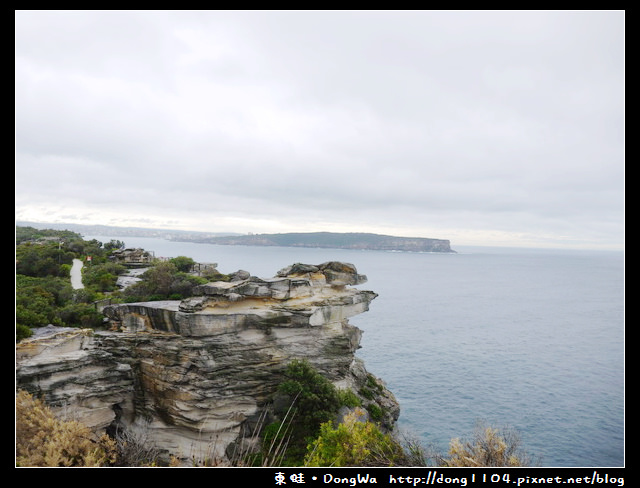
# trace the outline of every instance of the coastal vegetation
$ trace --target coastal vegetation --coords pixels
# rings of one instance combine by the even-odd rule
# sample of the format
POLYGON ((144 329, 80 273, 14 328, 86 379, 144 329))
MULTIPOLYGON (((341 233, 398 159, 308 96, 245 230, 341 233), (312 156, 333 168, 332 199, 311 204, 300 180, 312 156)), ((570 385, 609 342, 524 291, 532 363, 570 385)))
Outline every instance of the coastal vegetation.
POLYGON ((181 271, 181 267, 170 260, 171 261, 157 262, 140 276, 141 280, 129 286, 119 294, 125 302, 133 302, 163 300, 179 300, 192 296, 194 286, 209 282, 207 278, 192 275, 185 271, 181 271))
POLYGON ((117 241, 103 244, 95 240, 86 241, 78 234, 67 231, 41 230, 29 227, 16 227, 16 341, 31 336, 33 328, 49 325, 94 328, 101 326, 102 316, 97 312, 94 302, 104 297, 104 293, 115 289, 117 275, 126 271, 125 267, 117 267, 107 261, 111 250, 123 244, 117 241), (83 280, 85 287, 77 290, 73 289, 69 278, 74 258, 92 262, 89 272, 85 271, 83 280))
MULTIPOLYGON (((523 466, 530 463, 515 431, 481 425, 468 439, 453 439, 446 455, 386 431, 379 421, 385 415, 376 403, 362 405, 380 386, 371 375, 357 392, 338 389, 306 361, 300 360, 289 363, 274 399, 273 412, 275 419, 250 435, 258 437, 260 448, 231 457, 235 466, 523 466)), ((95 302, 106 299, 123 302, 185 298, 191 296, 194 286, 215 279, 230 279, 211 268, 198 276, 190 271, 195 263, 191 258, 180 256, 167 261, 152 260, 138 282, 121 291, 116 284, 118 277, 128 271, 126 267, 109 259, 113 252, 125 248, 125 243, 115 240, 105 243, 94 240, 86 241, 78 234, 67 231, 40 230, 19 226, 16 230, 16 342, 29 337, 34 329, 48 325, 97 329, 103 326, 103 318, 95 302), (83 289, 73 289, 69 276, 74 259, 83 260, 83 289)), ((20 466, 153 466, 159 463, 159 453, 146 436, 123 433, 97 437, 80 423, 56 418, 42 401, 19 390, 16 394, 16 464, 20 466)))
POLYGON ((125 243, 118 240, 103 243, 96 240, 84 240, 81 235, 69 231, 45 229, 36 229, 32 227, 16 227, 16 341, 32 336, 33 328, 49 325, 88 328, 101 328, 104 318, 98 310, 96 303, 107 298, 114 303, 188 298, 192 294, 194 286, 205 283, 211 279, 229 279, 213 270, 198 277, 188 272, 194 263, 193 258, 178 256, 167 261, 155 260, 150 262, 140 281, 121 291, 117 285, 118 277, 128 272, 128 268, 110 259, 113 251, 125 248, 125 243), (83 289, 73 289, 69 278, 74 258, 83 262, 82 275, 83 289))

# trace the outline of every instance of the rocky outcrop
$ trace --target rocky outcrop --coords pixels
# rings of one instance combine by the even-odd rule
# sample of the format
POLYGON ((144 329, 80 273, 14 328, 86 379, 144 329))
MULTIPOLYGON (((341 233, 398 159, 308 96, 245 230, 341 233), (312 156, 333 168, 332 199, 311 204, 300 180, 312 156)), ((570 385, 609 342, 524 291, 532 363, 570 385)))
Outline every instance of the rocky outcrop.
POLYGON ((209 283, 200 287, 199 295, 182 301, 150 302, 110 306, 104 309, 113 330, 100 332, 71 329, 21 342, 17 347, 17 386, 41 397, 61 413, 67 412, 96 430, 144 428, 157 447, 182 459, 209 457, 224 459, 226 453, 262 416, 274 421, 273 400, 287 364, 294 359, 305 359, 340 388, 349 388, 361 396, 364 406, 377 413, 383 425, 392 430, 399 413, 399 406, 382 382, 368 373, 354 352, 359 348, 361 331, 347 321, 349 317, 366 311, 377 294, 352 287, 367 281, 351 264, 332 262, 319 265, 295 264, 282 270, 273 278, 265 279, 239 274, 235 281, 209 283))

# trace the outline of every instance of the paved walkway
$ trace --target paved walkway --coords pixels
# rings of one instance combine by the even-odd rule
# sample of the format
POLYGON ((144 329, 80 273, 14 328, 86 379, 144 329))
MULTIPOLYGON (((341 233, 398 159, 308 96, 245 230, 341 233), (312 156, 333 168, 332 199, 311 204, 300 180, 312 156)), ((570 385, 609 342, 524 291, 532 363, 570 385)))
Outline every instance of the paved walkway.
POLYGON ((82 280, 82 275, 81 270, 83 266, 83 262, 78 259, 74 259, 70 274, 71 278, 71 282, 72 288, 77 289, 83 289, 84 287, 82 280))

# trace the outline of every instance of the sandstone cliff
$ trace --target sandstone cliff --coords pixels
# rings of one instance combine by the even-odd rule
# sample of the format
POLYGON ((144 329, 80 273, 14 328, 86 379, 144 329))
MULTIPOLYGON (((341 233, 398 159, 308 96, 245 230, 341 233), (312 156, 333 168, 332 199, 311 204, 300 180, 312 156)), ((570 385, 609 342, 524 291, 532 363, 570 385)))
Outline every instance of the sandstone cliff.
POLYGON ((362 397, 363 405, 384 413, 381 423, 391 430, 400 412, 397 402, 381 381, 372 377, 355 354, 360 342, 361 331, 347 322, 349 317, 366 311, 377 294, 352 287, 367 281, 348 263, 331 262, 318 265, 295 264, 279 272, 274 278, 264 279, 253 277, 230 282, 215 282, 200 287, 199 296, 181 301, 134 303, 107 307, 104 312, 110 319, 113 330, 100 332, 68 329, 17 344, 16 368, 17 386, 41 397, 61 414, 66 413, 97 430, 147 428, 150 441, 166 452, 185 459, 207 456, 220 459, 254 427, 262 415, 274 421, 273 400, 287 364, 293 359, 305 359, 340 388, 350 388, 362 397))

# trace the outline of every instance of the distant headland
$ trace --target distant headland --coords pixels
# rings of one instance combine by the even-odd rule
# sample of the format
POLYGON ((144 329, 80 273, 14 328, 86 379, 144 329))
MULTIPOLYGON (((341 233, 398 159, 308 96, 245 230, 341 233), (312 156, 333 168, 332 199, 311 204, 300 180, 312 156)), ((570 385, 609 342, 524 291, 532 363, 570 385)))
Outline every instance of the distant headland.
POLYGON ((29 222, 17 222, 18 225, 74 231, 82 234, 124 237, 128 236, 161 238, 173 241, 203 243, 224 245, 268 246, 321 248, 422 252, 455 253, 451 248, 449 240, 441 239, 414 237, 404 237, 367 233, 345 233, 323 232, 296 233, 251 234, 215 233, 190 231, 95 225, 69 224, 60 223, 52 224, 29 222))
POLYGON ((400 237, 368 233, 344 233, 322 232, 313 232, 309 233, 294 233, 258 234, 193 238, 185 236, 176 236, 171 240, 188 240, 192 242, 201 242, 222 245, 271 246, 293 247, 373 250, 456 253, 450 248, 450 240, 413 237, 400 237))

